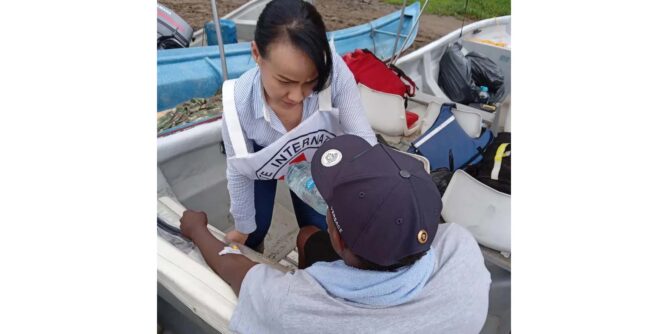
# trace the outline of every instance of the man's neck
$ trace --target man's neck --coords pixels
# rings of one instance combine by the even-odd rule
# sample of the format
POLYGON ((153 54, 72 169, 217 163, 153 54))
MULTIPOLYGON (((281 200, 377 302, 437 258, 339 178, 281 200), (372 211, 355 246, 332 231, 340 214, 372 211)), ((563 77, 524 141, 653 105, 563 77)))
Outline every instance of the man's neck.
POLYGON ((364 270, 366 269, 365 267, 356 255, 353 254, 346 248, 343 252, 342 256, 341 256, 345 264, 351 267, 364 270))

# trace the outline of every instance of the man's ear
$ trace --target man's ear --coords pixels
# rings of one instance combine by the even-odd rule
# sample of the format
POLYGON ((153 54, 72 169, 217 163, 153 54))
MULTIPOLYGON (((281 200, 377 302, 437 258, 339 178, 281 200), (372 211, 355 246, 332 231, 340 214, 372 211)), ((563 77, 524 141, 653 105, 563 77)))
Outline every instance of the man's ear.
POLYGON ((338 254, 342 254, 346 246, 344 240, 342 239, 340 234, 338 230, 334 228, 330 233, 331 233, 331 237, 332 245, 338 254))

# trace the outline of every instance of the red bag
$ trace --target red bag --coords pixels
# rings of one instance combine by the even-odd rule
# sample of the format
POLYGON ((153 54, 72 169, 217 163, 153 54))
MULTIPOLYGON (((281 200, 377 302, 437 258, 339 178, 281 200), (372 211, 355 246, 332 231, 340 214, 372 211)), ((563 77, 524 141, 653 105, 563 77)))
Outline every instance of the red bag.
POLYGON ((344 55, 343 59, 350 69, 358 83, 361 83, 368 87, 378 91, 399 95, 405 98, 415 94, 415 83, 398 68, 392 64, 388 66, 374 55, 371 51, 367 50, 356 49, 355 51, 344 55))
MULTIPOLYGON (((416 85, 402 70, 391 64, 389 66, 376 57, 372 52, 366 49, 357 49, 353 52, 349 52, 342 57, 344 61, 348 66, 353 74, 357 83, 361 83, 368 87, 377 91, 398 95, 404 98, 404 105, 407 106, 407 98, 415 94, 416 85)), ((418 119, 417 115, 407 111, 407 122, 409 127, 418 119)))

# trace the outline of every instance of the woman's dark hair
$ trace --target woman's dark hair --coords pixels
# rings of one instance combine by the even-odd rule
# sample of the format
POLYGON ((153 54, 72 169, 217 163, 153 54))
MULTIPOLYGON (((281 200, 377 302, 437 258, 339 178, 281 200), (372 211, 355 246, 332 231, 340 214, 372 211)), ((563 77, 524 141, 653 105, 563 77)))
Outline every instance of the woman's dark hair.
POLYGON ((398 263, 392 265, 386 266, 382 266, 370 261, 369 261, 358 255, 354 255, 359 259, 361 269, 379 271, 395 272, 399 269, 406 266, 412 265, 425 255, 428 251, 424 251, 419 253, 407 256, 398 261, 398 263))
POLYGON ((273 0, 266 5, 257 22, 254 39, 261 56, 266 58, 269 45, 282 39, 287 39, 297 48, 305 53, 314 63, 318 73, 318 79, 313 91, 318 92, 326 87, 332 70, 332 57, 326 34, 326 29, 322 18, 313 5, 301 0, 273 0))

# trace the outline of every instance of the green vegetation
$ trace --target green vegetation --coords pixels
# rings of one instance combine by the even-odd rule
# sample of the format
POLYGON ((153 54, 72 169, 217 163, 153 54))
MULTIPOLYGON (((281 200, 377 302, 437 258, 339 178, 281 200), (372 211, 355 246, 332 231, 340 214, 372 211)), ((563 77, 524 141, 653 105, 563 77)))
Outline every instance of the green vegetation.
MULTIPOLYGON (((469 19, 483 19, 493 17, 508 15, 511 13, 511 9, 510 0, 468 0, 468 6, 466 10, 466 14, 464 14, 464 10, 467 0, 430 0, 425 12, 427 13, 446 16, 454 16, 460 18, 465 17, 469 19)), ((386 3, 398 5, 402 4, 404 0, 384 0, 386 3)), ((414 0, 407 0, 407 5, 414 3, 414 0)), ((426 0, 420 0, 422 6, 426 0)))

